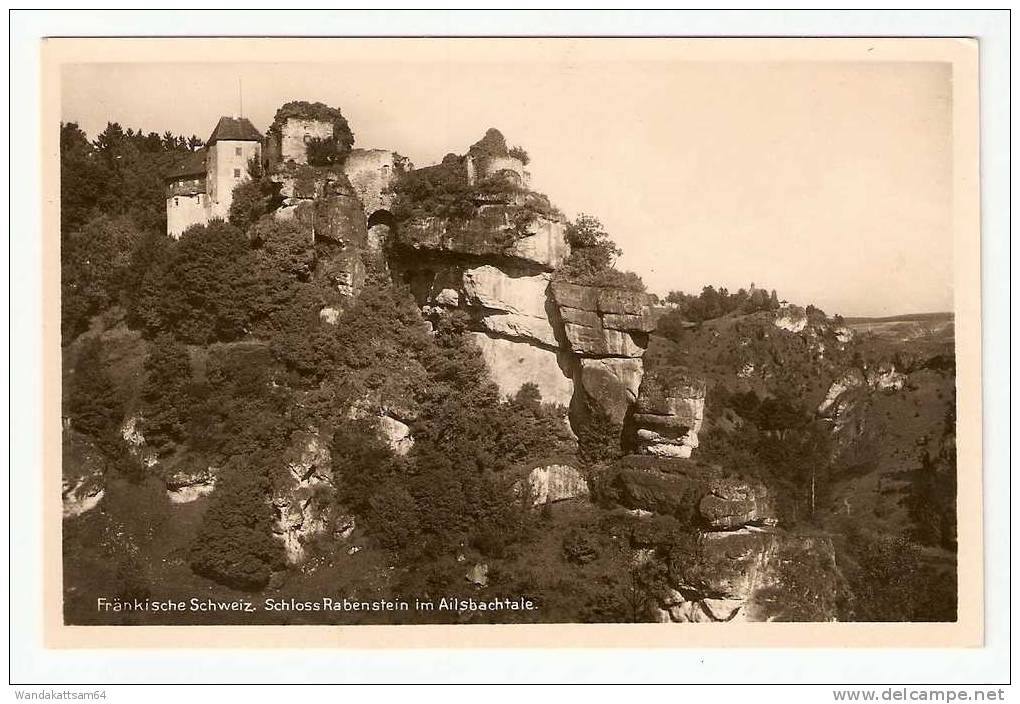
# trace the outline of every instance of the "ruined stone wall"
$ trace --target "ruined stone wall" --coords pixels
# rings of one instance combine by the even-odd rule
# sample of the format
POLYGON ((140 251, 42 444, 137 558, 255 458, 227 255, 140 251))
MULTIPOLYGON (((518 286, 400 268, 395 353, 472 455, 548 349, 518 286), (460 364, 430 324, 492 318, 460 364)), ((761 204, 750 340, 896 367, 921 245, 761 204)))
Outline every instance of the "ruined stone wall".
POLYGON ((413 165, 404 157, 395 152, 379 149, 354 149, 349 155, 344 165, 344 170, 363 204, 367 217, 380 210, 390 210, 392 203, 391 186, 400 174, 413 169, 413 165))
POLYGON ((291 161, 297 164, 307 164, 307 151, 306 142, 310 139, 331 139, 333 135, 333 124, 327 121, 301 119, 292 117, 287 119, 281 127, 280 144, 280 158, 285 163, 291 161))

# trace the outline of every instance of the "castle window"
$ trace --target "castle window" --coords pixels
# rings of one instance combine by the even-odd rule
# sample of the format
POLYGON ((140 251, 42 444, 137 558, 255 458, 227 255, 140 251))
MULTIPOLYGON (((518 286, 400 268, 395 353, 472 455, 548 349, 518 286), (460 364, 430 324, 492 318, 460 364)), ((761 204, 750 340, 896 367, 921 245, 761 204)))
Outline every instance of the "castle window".
POLYGON ((241 175, 241 173, 240 169, 235 169, 234 168, 233 173, 235 179, 239 179, 241 175))
POLYGON ((242 154, 242 148, 238 146, 239 147, 235 147, 235 155, 237 156, 241 156, 242 154))
POLYGON ((179 206, 179 199, 180 198, 176 197, 174 199, 174 207, 179 206))

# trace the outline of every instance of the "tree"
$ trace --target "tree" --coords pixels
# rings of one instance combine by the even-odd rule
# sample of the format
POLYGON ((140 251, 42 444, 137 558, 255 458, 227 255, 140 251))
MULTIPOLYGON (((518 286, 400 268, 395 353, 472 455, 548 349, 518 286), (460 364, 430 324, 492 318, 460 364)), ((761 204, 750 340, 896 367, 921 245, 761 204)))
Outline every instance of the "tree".
POLYGON ((145 377, 142 387, 142 432, 148 443, 162 454, 184 440, 191 401, 189 390, 192 377, 190 359, 186 348, 167 334, 161 334, 153 343, 145 362, 145 377))
POLYGON ((125 217, 112 218, 105 215, 96 215, 80 228, 64 234, 62 238, 61 267, 61 331, 66 343, 88 328, 90 318, 120 301, 130 262, 130 254, 139 238, 139 233, 131 220, 125 217))
POLYGON ((102 341, 95 336, 84 340, 75 363, 68 394, 68 412, 72 427, 79 432, 92 436, 104 447, 108 448, 116 443, 123 414, 123 402, 106 368, 102 341))
POLYGON ((170 332, 183 341, 196 344, 234 340, 246 334, 252 321, 253 311, 261 296, 252 253, 245 235, 222 220, 214 220, 207 225, 197 225, 186 230, 171 251, 166 264, 146 279, 142 293, 145 319, 152 333, 170 332))
POLYGON ((280 193, 282 185, 271 180, 256 157, 248 161, 248 179, 234 187, 228 218, 229 224, 246 233, 260 218, 273 212, 283 204, 284 200, 280 193))
POLYGON ((273 510, 269 502, 268 466, 273 459, 264 453, 259 453, 249 458, 235 458, 221 471, 211 503, 191 548, 189 563, 196 573, 236 589, 255 590, 263 588, 268 582, 272 572, 284 568, 285 562, 282 545, 272 536, 273 510))
POLYGON ((617 258, 622 254, 622 250, 616 245, 599 220, 590 215, 580 214, 566 229, 566 238, 571 247, 571 254, 555 274, 557 278, 584 285, 599 286, 640 291, 644 291, 645 287, 639 276, 632 272, 625 272, 617 270, 614 265, 617 258))

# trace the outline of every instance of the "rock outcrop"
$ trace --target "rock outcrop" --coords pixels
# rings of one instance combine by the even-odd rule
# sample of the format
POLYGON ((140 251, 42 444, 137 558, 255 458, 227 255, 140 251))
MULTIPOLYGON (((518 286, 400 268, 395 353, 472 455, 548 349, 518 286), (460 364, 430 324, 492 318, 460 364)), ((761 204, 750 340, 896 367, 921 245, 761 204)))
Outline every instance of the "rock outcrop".
POLYGON ((669 584, 657 593, 649 615, 658 622, 721 622, 770 620, 776 618, 800 620, 830 620, 835 612, 839 575, 831 542, 826 536, 797 536, 778 529, 778 514, 773 497, 760 481, 690 459, 633 455, 623 459, 611 480, 605 497, 627 508, 637 525, 630 541, 636 548, 635 563, 659 559, 655 550, 645 547, 656 543, 643 535, 656 524, 648 522, 657 516, 668 517, 691 537, 681 556, 668 566, 669 584), (789 584, 805 578, 816 588, 810 596, 802 596, 789 584))
POLYGON ((288 561, 292 564, 299 563, 305 559, 305 546, 318 535, 335 533, 334 528, 340 527, 339 531, 345 538, 353 529, 353 519, 338 514, 332 496, 334 490, 328 437, 324 437, 315 429, 293 433, 284 478, 276 484, 272 502, 277 518, 273 533, 283 544, 288 561))
POLYGON ((104 456, 87 437, 65 427, 62 445, 62 484, 61 491, 64 519, 81 515, 97 507, 105 495, 105 474, 108 463, 104 456))
POLYGON ((532 505, 537 506, 571 499, 586 498, 589 494, 589 487, 583 474, 573 467, 566 465, 551 465, 543 467, 537 467, 530 472, 527 478, 531 497, 532 505))
POLYGON ((342 301, 353 298, 362 290, 368 269, 373 266, 382 266, 378 254, 370 251, 367 223, 363 204, 346 176, 332 169, 302 166, 283 170, 272 177, 280 185, 285 204, 274 213, 279 220, 295 220, 306 228, 310 242, 316 245, 315 277, 324 281, 337 291, 342 301))
POLYGON ((638 452, 659 457, 689 458, 698 444, 698 433, 703 422, 706 390, 705 382, 694 378, 680 367, 662 367, 645 375, 641 381, 633 420, 636 427, 638 452))
POLYGON ((427 318, 456 310, 467 313, 475 329, 472 334, 502 394, 512 396, 525 382, 537 385, 544 401, 570 407, 572 423, 583 423, 593 408, 601 411, 621 427, 637 399, 642 375, 642 357, 655 322, 649 295, 640 292, 580 285, 554 280, 550 269, 564 258, 569 249, 560 230, 558 243, 538 250, 516 248, 509 257, 498 233, 470 238, 417 237, 390 262, 395 276, 408 284, 427 318))
POLYGON ((380 435, 392 451, 399 456, 404 456, 413 448, 414 442, 410 427, 401 421, 388 415, 379 416, 378 422, 380 435))
POLYGON ((751 525, 760 526, 774 526, 779 522, 773 499, 765 486, 758 480, 729 475, 721 468, 692 460, 632 455, 624 458, 612 481, 613 499, 627 508, 675 517, 683 524, 699 529, 714 531, 734 530, 751 525))

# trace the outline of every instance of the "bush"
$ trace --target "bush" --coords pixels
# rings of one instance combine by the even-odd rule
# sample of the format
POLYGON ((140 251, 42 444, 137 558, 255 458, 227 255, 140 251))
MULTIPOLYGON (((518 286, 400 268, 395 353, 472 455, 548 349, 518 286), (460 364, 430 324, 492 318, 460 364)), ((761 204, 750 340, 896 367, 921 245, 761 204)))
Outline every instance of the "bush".
POLYGON ((585 420, 577 431, 578 452, 581 460, 588 464, 610 463, 622 456, 621 438, 623 427, 612 420, 603 410, 597 407, 589 406, 585 414, 585 420))
POLYGON ((566 561, 576 564, 583 565, 597 560, 601 554, 601 546, 595 528, 572 526, 563 538, 562 543, 563 556, 566 561))
POLYGON ((268 477, 269 457, 260 453, 247 460, 235 457, 221 473, 208 510, 192 546, 189 560, 192 568, 196 573, 231 587, 244 590, 259 590, 267 584, 272 572, 284 568, 285 562, 282 545, 272 536, 273 511, 269 501, 270 487, 268 477))
POLYGON ((614 265, 617 258, 622 254, 622 250, 615 244, 599 220, 589 215, 581 214, 566 228, 566 238, 571 247, 571 253, 554 275, 558 279, 584 285, 623 289, 645 292, 644 283, 636 273, 617 270, 614 265))
POLYGON ((908 621, 955 621, 957 616, 956 570, 940 570, 925 565, 918 547, 903 537, 869 535, 850 525, 842 551, 838 554, 841 570, 848 580, 849 594, 841 609, 840 620, 873 622, 908 621))
POLYGON ((393 481, 388 481, 376 488, 368 502, 368 514, 373 534, 377 536, 384 547, 395 550, 407 549, 419 532, 416 503, 407 490, 393 481))
POLYGON ((508 150, 508 155, 521 161, 523 165, 527 166, 530 162, 530 157, 527 151, 522 146, 514 146, 508 150))

